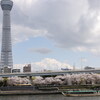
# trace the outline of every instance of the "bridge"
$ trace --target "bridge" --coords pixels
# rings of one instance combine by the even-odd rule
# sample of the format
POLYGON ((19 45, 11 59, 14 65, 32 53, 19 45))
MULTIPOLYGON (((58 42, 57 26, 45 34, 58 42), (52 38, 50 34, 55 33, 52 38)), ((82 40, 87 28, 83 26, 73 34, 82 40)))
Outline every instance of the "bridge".
POLYGON ((18 76, 22 77, 27 76, 48 76, 59 75, 72 74, 86 73, 96 73, 100 74, 100 69, 93 69, 91 70, 74 70, 62 71, 58 71, 44 72, 36 72, 32 73, 34 72, 20 73, 2 73, 1 72, 0 77, 7 77, 18 76))

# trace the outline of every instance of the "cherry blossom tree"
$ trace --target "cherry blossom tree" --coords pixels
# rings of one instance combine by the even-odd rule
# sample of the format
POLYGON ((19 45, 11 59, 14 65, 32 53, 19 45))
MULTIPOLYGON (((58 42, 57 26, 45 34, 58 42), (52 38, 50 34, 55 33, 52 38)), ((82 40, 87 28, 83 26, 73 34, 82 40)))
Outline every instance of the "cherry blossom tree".
MULTIPOLYGON (((89 84, 93 85, 96 84, 100 84, 100 75, 98 74, 92 73, 88 74, 90 73, 87 74, 85 73, 82 73, 78 74, 73 74, 59 75, 55 77, 46 77, 44 78, 40 76, 34 78, 32 82, 33 85, 91 85, 89 84)), ((12 85, 13 87, 13 85, 22 84, 31 84, 30 80, 28 78, 14 77, 9 77, 7 81, 8 85, 12 85)), ((4 81, 3 80, 3 78, 0 78, 0 82, 4 81)))
POLYGON ((10 77, 10 79, 9 77, 7 81, 8 85, 14 86, 12 85, 25 84, 31 84, 30 80, 27 78, 15 77, 10 77))

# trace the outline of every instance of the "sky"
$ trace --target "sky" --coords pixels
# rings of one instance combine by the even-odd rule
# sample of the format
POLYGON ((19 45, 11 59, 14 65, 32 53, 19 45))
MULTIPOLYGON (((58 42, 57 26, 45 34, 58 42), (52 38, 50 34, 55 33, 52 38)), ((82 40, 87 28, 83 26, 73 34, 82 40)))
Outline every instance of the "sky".
MULTIPOLYGON (((86 65, 87 66, 98 68, 100 67, 100 15, 100 0, 13 0, 14 3, 13 8, 11 12, 12 39, 13 45, 12 43, 13 55, 13 60, 14 64, 20 64, 35 63, 32 65, 36 66, 36 63, 44 63, 40 65, 44 66, 43 64, 48 63, 46 68, 50 68, 52 66, 48 66, 51 64, 54 67, 56 62, 59 66, 59 62, 63 68, 63 64, 74 66, 79 69, 83 69, 86 65)), ((0 17, 0 33, 2 33, 2 17, 0 17)), ((0 16, 2 16, 2 11, 0 8, 0 16)))

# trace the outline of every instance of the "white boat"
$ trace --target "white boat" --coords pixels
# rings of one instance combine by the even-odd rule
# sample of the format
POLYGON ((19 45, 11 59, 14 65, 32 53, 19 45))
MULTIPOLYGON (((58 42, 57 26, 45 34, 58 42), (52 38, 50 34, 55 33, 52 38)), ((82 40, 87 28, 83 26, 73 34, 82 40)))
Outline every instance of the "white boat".
POLYGON ((71 90, 69 91, 65 91, 61 93, 65 96, 100 96, 100 92, 95 90, 71 90))

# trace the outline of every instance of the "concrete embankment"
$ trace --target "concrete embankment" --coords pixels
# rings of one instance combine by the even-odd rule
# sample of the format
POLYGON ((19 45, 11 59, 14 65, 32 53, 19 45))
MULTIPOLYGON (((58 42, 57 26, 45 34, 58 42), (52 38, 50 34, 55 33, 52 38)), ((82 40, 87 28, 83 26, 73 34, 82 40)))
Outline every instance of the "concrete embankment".
POLYGON ((50 94, 61 94, 61 92, 59 91, 40 91, 36 90, 32 91, 27 90, 29 91, 25 90, 27 91, 21 90, 18 90, 14 91, 0 91, 0 95, 41 95, 45 94, 43 95, 50 94))

